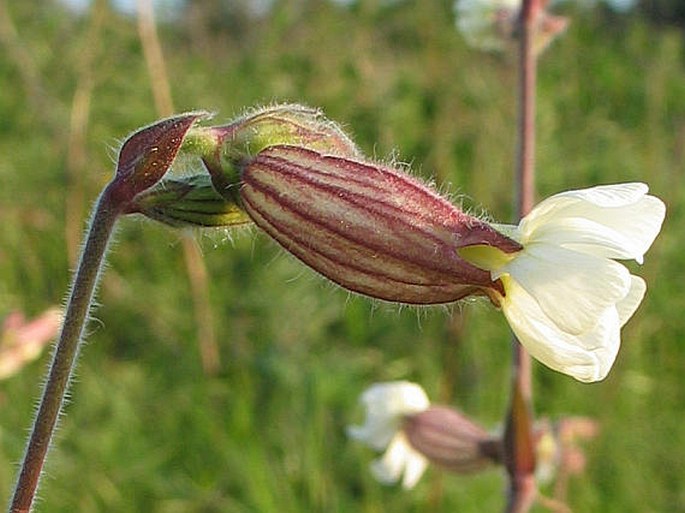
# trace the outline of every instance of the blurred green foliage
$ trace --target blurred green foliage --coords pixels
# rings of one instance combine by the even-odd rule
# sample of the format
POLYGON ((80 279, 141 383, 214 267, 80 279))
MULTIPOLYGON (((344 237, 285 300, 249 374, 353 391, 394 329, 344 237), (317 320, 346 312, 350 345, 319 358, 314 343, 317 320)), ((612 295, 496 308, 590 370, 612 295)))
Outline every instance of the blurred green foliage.
MULTIPOLYGON (((366 468, 374 454, 345 438, 345 426, 362 420, 356 398, 365 387, 379 380, 410 379, 422 383, 433 400, 457 406, 494 429, 504 414, 509 373, 509 332, 502 316, 483 303, 428 309, 402 308, 355 297, 322 281, 256 231, 196 233, 209 273, 214 326, 220 342, 220 372, 206 376, 199 356, 192 297, 178 233, 139 219, 122 221, 73 388, 40 494, 39 512, 335 512, 502 511, 504 480, 498 469, 475 477, 447 475, 433 468, 411 493, 376 483, 366 468)), ((589 387, 535 365, 535 408, 543 415, 590 415, 602 423, 601 437, 587 445, 588 469, 570 483, 570 504, 576 512, 685 512, 685 381, 685 306, 683 261, 685 222, 685 61, 683 32, 649 25, 637 17, 605 18, 594 11, 575 12, 569 31, 542 58, 539 88, 538 187, 540 198, 565 189, 618 181, 643 180, 669 205, 665 228, 639 271, 651 287, 644 304, 623 332, 623 350, 608 380, 589 387)), ((343 123, 370 156, 404 161, 469 209, 503 221, 512 219, 516 78, 512 57, 480 54, 466 47, 453 25, 451 2, 420 0, 397 2, 362 0, 347 8, 322 0, 280 0, 263 16, 221 8, 222 2, 192 2, 177 20, 158 26, 177 110, 213 109, 221 122, 247 107, 273 101, 295 101, 322 107, 331 118, 343 123)), ((63 299, 89 206, 112 172, 114 149, 129 131, 158 118, 135 21, 99 0, 90 11, 77 15, 52 2, 26 1, 4 5, 9 15, 0 26, 0 315, 16 307, 33 314, 63 299)), ((7 501, 48 356, 0 385, 0 501, 7 501)))

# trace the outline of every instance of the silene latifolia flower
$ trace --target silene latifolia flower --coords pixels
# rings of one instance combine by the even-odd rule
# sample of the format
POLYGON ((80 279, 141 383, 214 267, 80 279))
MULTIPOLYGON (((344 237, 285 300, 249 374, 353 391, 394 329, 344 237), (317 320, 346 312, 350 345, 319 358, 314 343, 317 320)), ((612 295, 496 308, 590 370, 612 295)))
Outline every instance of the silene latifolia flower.
POLYGON ((372 463, 371 470, 375 477, 384 484, 393 484, 400 481, 406 489, 414 487, 430 462, 450 471, 461 473, 473 472, 485 468, 500 460, 500 441, 492 437, 481 427, 457 411, 447 407, 430 405, 427 395, 419 385, 404 380, 374 384, 362 394, 361 400, 366 410, 365 425, 348 427, 349 436, 379 451, 385 451, 384 455, 372 463))
POLYGON ((504 313, 515 334, 533 356, 551 368, 588 383, 606 377, 616 357, 620 343, 620 330, 640 304, 646 289, 645 282, 613 259, 633 259, 640 263, 659 231, 666 211, 662 201, 647 194, 647 185, 637 183, 604 186, 558 194, 541 203, 516 226, 494 226, 467 214, 406 173, 385 166, 278 144, 261 152, 242 169, 241 199, 249 216, 286 249, 314 269, 349 290, 391 301, 416 304, 448 303, 470 295, 487 295, 504 313))
POLYGON ((516 253, 506 253, 491 246, 476 246, 459 250, 462 256, 479 267, 490 270, 492 279, 501 281, 505 294, 493 300, 498 303, 516 336, 533 356, 551 368, 570 375, 581 381, 590 382, 604 379, 611 368, 620 346, 620 329, 634 313, 645 295, 646 285, 642 278, 632 275, 627 268, 615 260, 634 260, 639 263, 659 232, 665 216, 665 206, 661 200, 647 194, 649 188, 643 183, 626 183, 565 192, 553 196, 540 203, 516 226, 499 226, 501 230, 520 243, 524 249, 516 253))
POLYGON ((428 463, 427 459, 410 445, 402 428, 407 417, 427 410, 430 405, 428 397, 419 385, 405 381, 397 381, 376 384, 367 389, 362 395, 360 400, 366 408, 366 420, 363 426, 352 426, 347 430, 350 437, 364 443, 378 451, 386 450, 383 457, 373 462, 371 468, 373 474, 381 483, 392 484, 401 479, 404 488, 413 488, 424 472, 428 463))
POLYGON ((317 111, 291 104, 259 110, 223 127, 191 129, 186 142, 202 157, 216 192, 228 202, 223 207, 214 196, 199 191, 175 211, 155 193, 146 206, 158 208, 159 216, 188 222, 186 211, 202 210, 201 221, 241 223, 249 218, 284 248, 314 270, 348 290, 387 301, 422 305, 448 303, 473 295, 486 296, 502 310, 516 336, 534 357, 553 369, 587 382, 602 380, 611 368, 620 346, 620 329, 636 310, 646 292, 645 282, 615 260, 632 259, 640 263, 659 231, 665 215, 665 206, 640 183, 609 185, 557 194, 539 204, 516 226, 493 225, 467 213, 403 170, 366 160, 340 128, 317 111))

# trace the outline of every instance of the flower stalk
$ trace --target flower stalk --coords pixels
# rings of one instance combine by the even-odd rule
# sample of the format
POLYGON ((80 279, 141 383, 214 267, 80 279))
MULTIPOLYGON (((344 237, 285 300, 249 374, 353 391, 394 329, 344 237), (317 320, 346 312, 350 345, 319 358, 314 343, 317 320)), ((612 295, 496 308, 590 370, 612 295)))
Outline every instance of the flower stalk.
POLYGON ((62 409, 66 392, 75 364, 86 321, 91 307, 100 272, 115 223, 121 212, 121 204, 115 200, 116 192, 110 185, 101 195, 95 209, 87 239, 73 284, 59 341, 56 347, 41 401, 30 437, 10 507, 10 513, 28 513, 31 509, 48 450, 51 442, 59 415, 62 409))
MULTIPOLYGON (((506 513, 525 513, 530 510, 536 495, 535 476, 535 458, 533 424, 534 414, 532 408, 532 366, 530 356, 519 341, 513 336, 512 343, 513 358, 512 363, 511 402, 505 418, 504 459, 509 478, 509 485, 506 509, 506 513)), ((517 175, 517 210, 519 219, 523 217, 532 209, 534 201, 535 105, 537 58, 533 45, 537 20, 543 8, 540 0, 523 0, 520 16, 519 92, 517 175)))
POLYGON ((75 367, 80 347, 111 237, 117 220, 129 209, 136 196, 156 184, 166 173, 176 156, 187 131, 205 113, 191 113, 166 119, 137 131, 126 140, 119 153, 115 176, 102 192, 94 209, 87 237, 73 282, 59 339, 54 351, 42 397, 28 442, 10 506, 10 513, 29 513, 32 508, 45 461, 64 402, 71 377, 75 367))

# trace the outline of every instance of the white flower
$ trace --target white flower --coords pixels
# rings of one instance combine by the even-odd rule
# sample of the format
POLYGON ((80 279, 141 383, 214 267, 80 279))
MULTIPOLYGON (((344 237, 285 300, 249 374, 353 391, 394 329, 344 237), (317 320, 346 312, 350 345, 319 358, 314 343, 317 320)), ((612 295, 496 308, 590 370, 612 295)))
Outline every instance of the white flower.
POLYGON ((647 194, 648 186, 640 183, 627 183, 566 192, 552 196, 538 205, 516 226, 498 227, 520 243, 525 249, 517 253, 507 255, 494 248, 477 246, 460 250, 461 255, 480 267, 490 270, 493 279, 501 279, 506 295, 496 298, 515 334, 531 355, 553 369, 568 374, 581 381, 592 382, 604 379, 612 366, 620 346, 620 329, 633 314, 644 297, 647 284, 613 259, 633 259, 639 263, 659 232, 665 216, 665 206, 661 200, 647 194))
POLYGON ((349 436, 377 450, 387 450, 383 456, 372 463, 371 469, 375 477, 384 484, 392 484, 402 479, 402 486, 407 489, 414 487, 427 467, 427 459, 411 447, 402 429, 403 422, 406 417, 426 410, 430 403, 424 391, 419 385, 405 381, 396 381, 384 383, 374 384, 363 393, 360 399, 366 409, 366 423, 362 426, 352 426, 348 428, 349 436))
POLYGON ((454 9, 457 16, 457 27, 469 45, 484 50, 503 50, 508 42, 512 39, 521 3, 521 0, 457 0, 454 5, 454 9))
MULTIPOLYGON (((503 51, 516 40, 520 12, 522 0, 456 0, 454 4, 454 10, 457 17, 456 23, 459 30, 468 44, 475 48, 488 51, 503 51)), ((537 14, 533 44, 534 50, 537 54, 541 53, 557 36, 565 31, 568 24, 567 18, 550 14, 544 8, 537 14)))

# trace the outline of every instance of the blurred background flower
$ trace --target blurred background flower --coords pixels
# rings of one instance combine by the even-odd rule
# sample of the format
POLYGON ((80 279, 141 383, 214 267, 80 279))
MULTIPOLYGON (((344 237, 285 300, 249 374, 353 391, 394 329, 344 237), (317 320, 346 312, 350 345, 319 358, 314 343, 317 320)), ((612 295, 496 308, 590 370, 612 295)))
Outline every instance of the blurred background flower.
MULTIPOLYGON (((417 384, 405 380, 372 384, 360 397, 366 415, 364 425, 348 427, 348 436, 384 454, 372 462, 371 470, 375 478, 382 483, 390 485, 401 482, 403 488, 410 489, 416 485, 430 463, 446 471, 459 474, 477 473, 502 464, 502 441, 500 429, 489 431, 457 409, 442 405, 431 405, 424 390, 417 384)), ((580 443, 596 437, 599 432, 599 422, 587 417, 562 417, 556 420, 541 418, 536 422, 534 430, 536 462, 536 482, 543 487, 553 485, 552 500, 562 505, 566 502, 569 479, 585 471, 587 460, 580 443)))
POLYGON ((43 350, 51 340, 57 336, 61 324, 62 314, 60 309, 53 307, 48 309, 36 317, 27 321, 23 313, 19 311, 13 311, 5 317, 0 333, 0 380, 9 378, 20 371, 24 366, 39 357, 43 350))
MULTIPOLYGON (((502 51, 511 47, 517 37, 518 25, 521 5, 521 0, 456 0, 454 7, 457 27, 469 45, 482 50, 493 51, 502 51)), ((541 52, 560 34, 566 30, 568 23, 568 18, 553 15, 543 9, 538 18, 534 43, 534 48, 537 53, 541 52)))
POLYGON ((385 484, 393 484, 401 480, 404 489, 414 488, 430 462, 455 473, 467 473, 479 471, 500 460, 500 444, 498 439, 491 436, 481 427, 456 410, 442 406, 431 406, 425 392, 419 385, 405 381, 396 381, 375 384, 366 389, 359 400, 365 406, 366 416, 364 425, 348 427, 348 436, 377 450, 386 452, 371 464, 371 469, 376 479, 385 484))
POLYGON ((374 461, 371 468, 374 475, 381 483, 392 484, 401 479, 403 488, 413 488, 426 469, 427 461, 423 455, 412 447, 407 438, 403 427, 406 419, 427 409, 430 404, 426 394, 420 386, 406 381, 373 384, 362 394, 360 401, 365 407, 366 415, 365 424, 348 428, 348 436, 378 450, 385 450, 383 457, 374 461))

